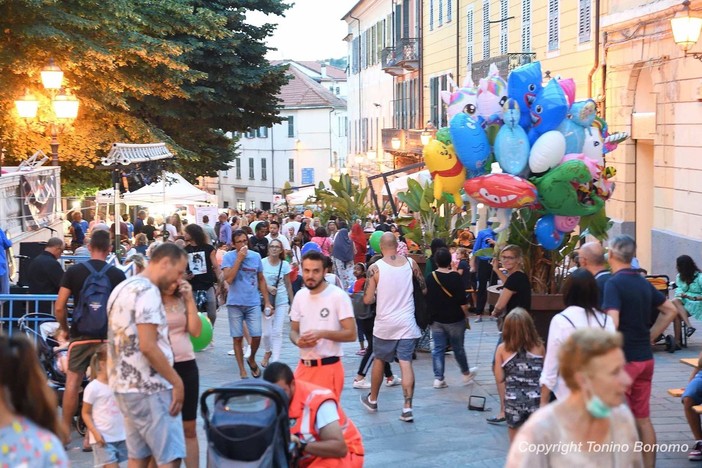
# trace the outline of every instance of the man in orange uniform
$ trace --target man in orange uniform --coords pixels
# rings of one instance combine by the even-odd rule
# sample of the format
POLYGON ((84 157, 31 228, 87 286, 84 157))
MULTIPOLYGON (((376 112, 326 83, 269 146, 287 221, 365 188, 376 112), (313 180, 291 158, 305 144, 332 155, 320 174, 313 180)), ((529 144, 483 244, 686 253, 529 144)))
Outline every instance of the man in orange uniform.
POLYGON ((264 379, 281 387, 290 399, 289 411, 292 439, 297 445, 300 453, 299 467, 304 468, 363 467, 364 451, 361 434, 351 420, 347 418, 339 404, 334 392, 329 389, 300 380, 295 380, 292 370, 285 363, 273 362, 267 367, 263 375, 264 379))

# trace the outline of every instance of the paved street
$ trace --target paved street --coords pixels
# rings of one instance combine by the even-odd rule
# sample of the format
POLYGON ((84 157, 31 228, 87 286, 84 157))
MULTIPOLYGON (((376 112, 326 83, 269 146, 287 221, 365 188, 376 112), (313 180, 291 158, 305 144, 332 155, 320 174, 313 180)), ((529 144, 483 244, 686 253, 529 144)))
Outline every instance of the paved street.
MULTIPOLYGON (((351 384, 361 358, 354 353, 359 349, 356 343, 346 344, 344 361, 347 385, 342 396, 342 406, 363 433, 367 467, 384 467, 402 465, 410 467, 494 467, 503 465, 507 450, 507 426, 494 426, 486 423, 485 418, 494 415, 499 407, 496 397, 496 389, 489 366, 497 337, 496 322, 473 323, 473 330, 467 333, 466 348, 470 366, 480 366, 476 384, 468 387, 462 387, 460 373, 451 356, 447 355, 446 379, 450 387, 438 390, 432 388, 433 377, 430 354, 419 354, 414 366, 417 379, 415 398, 415 421, 412 425, 398 420, 402 404, 401 387, 382 387, 379 399, 379 412, 371 415, 360 405, 359 398, 364 391, 353 389, 351 384), (484 413, 466 410, 470 393, 488 397, 487 407, 492 410, 484 413)), ((687 349, 669 355, 660 345, 655 351, 656 367, 652 400, 652 415, 659 442, 690 443, 691 436, 679 400, 667 395, 666 389, 685 386, 692 369, 678 362, 682 357, 696 357, 702 348, 702 335, 695 334, 691 339, 687 349)), ((233 357, 225 355, 231 348, 226 319, 220 315, 215 332, 215 348, 198 354, 202 389, 223 384, 238 377, 233 357)), ((661 468, 689 466, 686 453, 659 453, 657 466, 661 468)), ((74 440, 68 453, 75 467, 92 467, 92 454, 80 452, 79 441, 74 440)), ((294 367, 296 363, 297 349, 286 339, 284 343, 284 361, 294 367)), ((199 423, 200 446, 204 466, 205 435, 199 423)), ((399 376, 399 368, 395 363, 392 370, 399 376)), ((696 327, 702 330, 702 323, 692 321, 696 327)))

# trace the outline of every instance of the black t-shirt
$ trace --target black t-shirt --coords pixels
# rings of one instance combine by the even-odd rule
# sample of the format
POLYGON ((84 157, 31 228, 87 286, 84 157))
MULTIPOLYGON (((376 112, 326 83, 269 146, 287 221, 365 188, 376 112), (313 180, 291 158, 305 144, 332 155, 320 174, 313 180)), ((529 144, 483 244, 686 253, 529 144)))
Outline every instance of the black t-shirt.
POLYGON ((619 310, 619 325, 618 330, 623 334, 624 340, 623 348, 627 362, 638 362, 653 359, 650 341, 649 316, 652 308, 656 308, 665 302, 666 298, 661 292, 657 291, 653 285, 640 275, 639 270, 629 269, 623 269, 611 275, 604 287, 603 311, 614 310, 619 310))
MULTIPOLYGON (((61 282, 61 287, 65 287, 71 291, 73 298, 73 303, 78 304, 80 297, 80 293, 84 283, 90 274, 90 272, 82 263, 72 266, 66 270, 61 282)), ((110 280, 113 289, 120 283, 126 279, 124 272, 116 267, 112 266, 107 270, 107 275, 110 280)), ((100 271, 105 266, 106 262, 99 260, 88 260, 96 271, 100 271)), ((71 337, 74 337, 72 329, 71 331, 71 337)))
POLYGON ((458 264, 457 269, 463 271, 460 274, 464 290, 469 288, 470 282, 470 267, 468 263, 465 259, 461 259, 458 264))
POLYGON ((426 281, 427 286, 426 303, 431 315, 432 320, 441 323, 455 323, 464 320, 465 316, 460 306, 467 303, 465 289, 462 284, 461 276, 455 272, 445 273, 435 271, 427 276, 426 281), (448 296, 434 278, 434 272, 440 283, 453 297, 448 296))
POLYGON ((153 241, 154 239, 154 233, 156 230, 155 226, 146 224, 148 225, 143 225, 140 230, 141 233, 144 233, 149 241, 153 241))
POLYGON ((250 237, 249 244, 250 244, 249 248, 255 252, 259 253, 262 259, 263 258, 267 257, 268 251, 267 253, 268 245, 268 240, 265 236, 261 238, 254 236, 250 237))
POLYGON ((185 249, 188 254, 188 271, 194 275, 189 281, 194 291, 201 290, 206 290, 213 286, 216 280, 211 259, 211 253, 216 249, 211 245, 207 244, 203 246, 186 246, 185 249))
POLYGON ((29 294, 57 294, 59 290, 64 272, 60 264, 53 255, 48 252, 44 251, 32 260, 28 267, 28 278, 29 294))
POLYGON ((513 309, 517 307, 521 307, 529 311, 531 310, 531 287, 528 276, 523 272, 519 271, 515 271, 508 276, 504 286, 505 289, 509 289, 513 293, 508 302, 505 310, 507 314, 513 309))

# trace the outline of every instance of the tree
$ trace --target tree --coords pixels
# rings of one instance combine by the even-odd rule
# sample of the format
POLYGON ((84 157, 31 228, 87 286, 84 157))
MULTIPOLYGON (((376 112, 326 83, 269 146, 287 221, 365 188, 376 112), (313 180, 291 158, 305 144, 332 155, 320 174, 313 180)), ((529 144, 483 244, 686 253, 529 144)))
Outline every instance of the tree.
POLYGON ((34 132, 38 125, 21 123, 14 109, 13 99, 19 98, 27 87, 42 102, 40 120, 49 120, 49 98, 39 81, 39 71, 52 57, 64 70, 65 82, 82 102, 79 117, 61 136, 60 158, 65 177, 76 180, 109 179, 108 173, 84 170, 96 166, 114 141, 141 142, 166 141, 178 158, 168 165, 191 178, 225 168, 235 157, 235 143, 224 135, 229 131, 244 131, 249 127, 269 125, 278 121, 275 96, 286 79, 284 68, 271 66, 263 57, 268 49, 264 42, 274 27, 270 25, 255 27, 245 23, 245 12, 253 9, 269 14, 282 15, 288 7, 279 0, 248 1, 244 0, 112 0, 105 2, 90 0, 0 0, 0 76, 6 100, 0 102, 0 137, 8 151, 8 162, 18 161, 37 149, 48 147, 48 138, 34 132))

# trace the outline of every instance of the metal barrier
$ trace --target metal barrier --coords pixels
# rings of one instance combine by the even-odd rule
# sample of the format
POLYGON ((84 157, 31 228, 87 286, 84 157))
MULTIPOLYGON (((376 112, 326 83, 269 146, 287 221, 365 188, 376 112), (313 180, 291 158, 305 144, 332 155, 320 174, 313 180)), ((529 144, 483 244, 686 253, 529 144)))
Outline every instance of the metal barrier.
POLYGON ((54 308, 57 295, 47 294, 0 294, 0 330, 12 337, 14 329, 18 328, 18 323, 21 317, 30 313, 48 313, 49 310, 52 315, 56 314, 54 308))

